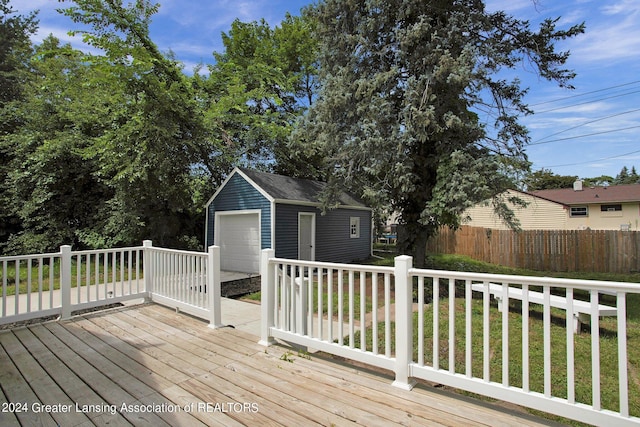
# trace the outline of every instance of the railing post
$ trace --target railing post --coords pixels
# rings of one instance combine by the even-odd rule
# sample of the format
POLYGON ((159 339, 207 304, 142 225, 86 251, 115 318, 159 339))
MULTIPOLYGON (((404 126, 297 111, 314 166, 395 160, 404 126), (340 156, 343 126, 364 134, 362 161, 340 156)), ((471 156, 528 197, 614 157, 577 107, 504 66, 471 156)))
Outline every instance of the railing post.
POLYGON ((207 267, 207 292, 209 311, 209 327, 214 328, 218 328, 222 326, 221 315, 221 294, 220 271, 220 247, 216 246, 210 246, 208 250, 207 267))
POLYGON ((405 255, 395 257, 394 265, 395 287, 395 302, 396 316, 395 321, 396 335, 396 356, 395 379, 393 386, 407 390, 411 390, 416 383, 409 380, 409 366, 412 361, 413 349, 413 318, 412 320, 413 291, 412 280, 408 273, 412 266, 412 257, 405 255))
POLYGON ((143 240, 143 275, 145 287, 145 291, 147 295, 147 300, 150 301, 153 299, 153 269, 153 258, 150 250, 153 246, 151 240, 143 240))
POLYGON ((61 320, 69 319, 71 316, 71 245, 64 245, 60 247, 61 256, 60 275, 61 309, 62 307, 61 320))
POLYGON ((270 335, 270 328, 275 326, 274 310, 275 308, 275 271, 276 265, 270 266, 269 259, 275 257, 275 251, 272 249, 264 249, 261 253, 260 269, 261 277, 261 337, 259 344, 266 346, 272 345, 275 341, 270 335))

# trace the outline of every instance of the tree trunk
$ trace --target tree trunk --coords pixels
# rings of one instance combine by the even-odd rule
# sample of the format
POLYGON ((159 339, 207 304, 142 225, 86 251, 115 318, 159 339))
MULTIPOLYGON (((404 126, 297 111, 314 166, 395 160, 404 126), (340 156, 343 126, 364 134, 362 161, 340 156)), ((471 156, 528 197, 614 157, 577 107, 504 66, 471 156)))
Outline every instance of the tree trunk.
POLYGON ((435 231, 433 227, 416 224, 399 224, 397 228, 397 244, 396 248, 398 255, 409 255, 413 257, 413 267, 420 268, 424 267, 426 259, 426 246, 428 239, 435 231))

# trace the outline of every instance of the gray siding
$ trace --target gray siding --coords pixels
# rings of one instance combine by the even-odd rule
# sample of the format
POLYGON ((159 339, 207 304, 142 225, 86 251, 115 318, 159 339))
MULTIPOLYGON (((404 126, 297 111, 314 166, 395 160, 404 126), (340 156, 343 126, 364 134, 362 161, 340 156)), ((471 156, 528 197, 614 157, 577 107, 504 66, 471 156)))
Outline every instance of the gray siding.
POLYGON ((316 261, 331 262, 349 262, 370 257, 371 212, 367 210, 343 209, 337 209, 330 211, 323 216, 318 208, 286 204, 277 204, 275 225, 276 257, 296 259, 298 255, 298 212, 311 212, 316 214, 316 234, 315 257, 316 261), (349 231, 350 219, 352 217, 360 217, 360 238, 350 238, 349 231))
POLYGON ((208 226, 206 240, 206 248, 213 244, 215 233, 215 213, 223 211, 244 210, 250 210, 261 209, 261 249, 271 248, 271 206, 269 200, 266 198, 238 174, 234 174, 218 194, 208 207, 208 226))

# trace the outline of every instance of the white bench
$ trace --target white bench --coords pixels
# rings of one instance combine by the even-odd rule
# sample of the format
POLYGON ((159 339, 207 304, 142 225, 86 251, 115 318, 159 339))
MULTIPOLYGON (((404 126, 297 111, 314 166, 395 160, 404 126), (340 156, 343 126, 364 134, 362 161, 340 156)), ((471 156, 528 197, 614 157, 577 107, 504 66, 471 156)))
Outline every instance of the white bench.
MULTIPOLYGON (((574 332, 579 332, 582 323, 590 320, 591 312, 591 302, 573 299, 574 332)), ((498 310, 502 312, 503 286, 499 284, 489 283, 489 293, 494 296, 498 303, 498 310)), ((550 294, 550 306, 566 310, 567 308, 567 302, 566 297, 550 294)), ((598 304, 598 316, 617 316, 617 308, 601 304, 598 304)), ((528 298, 530 303, 540 304, 544 304, 544 293, 533 291, 528 291, 528 298)), ((523 300, 523 290, 519 288, 508 287, 508 296, 510 300, 523 300)), ((471 285, 474 291, 485 292, 485 284, 481 283, 476 283, 471 285)))

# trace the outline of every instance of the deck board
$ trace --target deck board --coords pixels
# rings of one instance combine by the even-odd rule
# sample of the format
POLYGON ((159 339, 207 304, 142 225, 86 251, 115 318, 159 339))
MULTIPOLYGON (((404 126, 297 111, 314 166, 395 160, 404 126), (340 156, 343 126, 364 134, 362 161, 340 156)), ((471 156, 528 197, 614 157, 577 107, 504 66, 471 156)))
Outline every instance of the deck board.
POLYGON ((349 365, 322 354, 302 354, 284 345, 260 346, 256 336, 232 328, 210 329, 205 322, 154 304, 145 304, 85 315, 63 322, 49 322, 0 332, 0 401, 78 405, 116 405, 119 410, 122 404, 162 405, 177 409, 139 412, 75 411, 66 414, 0 413, 0 425, 151 425, 210 426, 257 425, 299 425, 372 426, 407 425, 536 426, 553 424, 531 416, 420 384, 411 392, 392 387, 390 375, 349 365), (238 410, 245 405, 254 410, 238 410))

